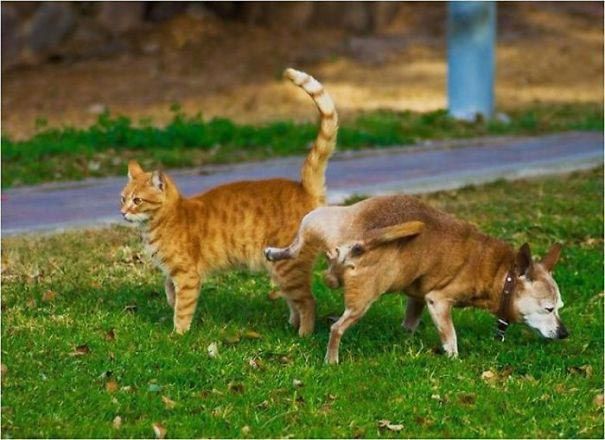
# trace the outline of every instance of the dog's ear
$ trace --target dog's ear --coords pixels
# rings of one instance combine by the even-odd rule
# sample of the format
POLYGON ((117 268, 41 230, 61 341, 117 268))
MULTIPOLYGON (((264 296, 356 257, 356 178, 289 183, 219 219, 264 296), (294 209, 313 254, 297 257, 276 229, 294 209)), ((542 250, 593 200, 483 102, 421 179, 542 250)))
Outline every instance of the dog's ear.
POLYGON ((542 259, 540 262, 547 271, 551 272, 558 261, 560 257, 561 253, 562 247, 559 243, 552 245, 548 252, 542 259))
POLYGON ((532 261, 531 251, 528 243, 524 243, 520 248, 516 256, 515 265, 517 273, 520 276, 524 275, 529 278, 531 278, 531 273, 533 265, 533 259, 532 261))
POLYGON ((137 161, 133 160, 130 160, 128 164, 128 176, 129 180, 131 180, 137 176, 145 172, 143 170, 140 166, 137 161))

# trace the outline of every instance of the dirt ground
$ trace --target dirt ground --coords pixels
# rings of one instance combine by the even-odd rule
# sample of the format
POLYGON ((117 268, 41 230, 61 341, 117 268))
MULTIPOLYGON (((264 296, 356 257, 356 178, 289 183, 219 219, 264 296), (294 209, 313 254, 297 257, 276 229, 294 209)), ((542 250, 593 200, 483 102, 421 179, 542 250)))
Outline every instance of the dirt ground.
MULTIPOLYGON (((184 15, 129 36, 133 40, 129 50, 112 57, 64 60, 35 67, 13 69, 2 76, 2 133, 19 139, 34 133, 36 118, 45 118, 50 125, 89 125, 103 108, 138 119, 150 116, 155 123, 162 124, 171 118, 170 105, 177 101, 187 113, 201 112, 206 117, 225 116, 240 122, 261 122, 276 119, 308 120, 316 117, 305 95, 281 79, 281 70, 290 65, 309 71, 325 84, 345 118, 372 109, 408 109, 424 111, 446 107, 446 57, 445 34, 446 5, 442 3, 404 3, 391 23, 380 34, 356 36, 334 29, 289 30, 287 26, 275 29, 184 15)), ((498 22, 496 97, 498 109, 506 109, 534 103, 603 102, 603 4, 599 2, 574 2, 570 3, 498 3, 498 22)))

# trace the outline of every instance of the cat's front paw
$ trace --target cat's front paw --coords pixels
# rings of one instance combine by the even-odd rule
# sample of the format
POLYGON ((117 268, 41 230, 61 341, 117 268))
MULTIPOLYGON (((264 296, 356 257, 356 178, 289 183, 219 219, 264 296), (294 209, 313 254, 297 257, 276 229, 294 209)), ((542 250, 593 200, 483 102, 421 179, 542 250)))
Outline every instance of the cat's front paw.
POLYGON ((190 325, 183 325, 175 324, 174 329, 174 333, 179 334, 177 335, 182 335, 188 332, 190 328, 190 325))

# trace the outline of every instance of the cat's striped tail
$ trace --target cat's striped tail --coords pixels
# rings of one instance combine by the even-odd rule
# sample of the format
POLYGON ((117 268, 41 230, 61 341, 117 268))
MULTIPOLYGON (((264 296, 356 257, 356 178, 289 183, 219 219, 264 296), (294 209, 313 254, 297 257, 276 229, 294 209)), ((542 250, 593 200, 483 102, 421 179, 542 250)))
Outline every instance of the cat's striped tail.
POLYGON ((319 203, 324 204, 326 199, 325 172, 328 160, 335 150, 338 127, 338 117, 333 100, 325 90, 322 84, 306 73, 289 68, 283 73, 286 77, 309 94, 314 101, 320 113, 320 125, 318 134, 312 147, 301 169, 301 176, 302 184, 306 191, 317 199, 319 203))

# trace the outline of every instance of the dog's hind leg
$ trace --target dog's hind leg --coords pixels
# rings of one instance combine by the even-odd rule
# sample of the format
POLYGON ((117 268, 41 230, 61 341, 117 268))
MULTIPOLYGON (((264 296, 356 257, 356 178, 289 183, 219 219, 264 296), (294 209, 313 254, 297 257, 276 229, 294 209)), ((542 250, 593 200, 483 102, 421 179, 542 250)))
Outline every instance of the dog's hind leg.
POLYGON ((434 323, 438 330, 444 351, 450 357, 457 357, 458 353, 456 332, 455 331, 451 315, 452 303, 449 299, 443 297, 442 292, 434 291, 426 295, 425 297, 429 312, 434 323))
POLYGON ((409 297, 407 297, 406 311, 404 320, 402 323, 402 327, 403 327, 411 332, 415 332, 420 322, 421 316, 425 306, 425 300, 409 297))
POLYGON ((360 290, 347 288, 345 292, 345 311, 338 321, 331 326, 331 329, 328 347, 325 358, 325 362, 329 364, 337 364, 339 361, 339 347, 342 336, 347 329, 358 321, 366 312, 380 294, 365 290, 360 290))

